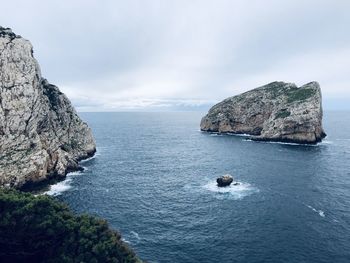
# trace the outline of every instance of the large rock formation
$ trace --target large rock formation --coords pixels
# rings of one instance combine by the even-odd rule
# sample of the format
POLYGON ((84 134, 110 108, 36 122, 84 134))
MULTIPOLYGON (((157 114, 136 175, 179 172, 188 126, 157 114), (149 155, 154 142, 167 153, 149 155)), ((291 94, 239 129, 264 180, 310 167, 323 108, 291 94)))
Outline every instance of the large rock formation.
POLYGON ((63 178, 68 171, 79 169, 78 160, 94 155, 95 149, 95 143, 89 128, 79 117, 66 96, 56 87, 41 77, 39 65, 33 56, 33 50, 30 42, 15 34, 9 29, 0 27, 0 152, 0 186, 6 186, 18 188, 24 187, 53 178, 63 178))
POLYGON ((207 115, 203 117, 200 126, 202 131, 225 133, 244 134, 252 135, 252 139, 257 140, 262 140, 308 144, 313 144, 321 141, 326 135, 323 130, 322 125, 322 99, 320 85, 316 82, 311 82, 301 87, 297 87, 294 83, 273 82, 269 84, 244 93, 240 95, 228 98, 214 106, 210 109, 207 115))

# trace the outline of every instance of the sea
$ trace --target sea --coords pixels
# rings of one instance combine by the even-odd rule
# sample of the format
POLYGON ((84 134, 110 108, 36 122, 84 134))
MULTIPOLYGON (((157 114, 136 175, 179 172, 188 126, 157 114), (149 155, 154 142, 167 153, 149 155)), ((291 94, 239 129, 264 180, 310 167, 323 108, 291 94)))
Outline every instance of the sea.
POLYGON ((79 114, 91 127, 97 143, 97 152, 95 156, 80 163, 86 170, 69 174, 65 180, 51 186, 46 193, 66 202, 75 212, 92 214, 106 219, 112 227, 120 232, 124 241, 132 247, 140 258, 150 263, 161 262, 183 263, 188 262, 249 262, 350 262, 350 112, 330 111, 324 113, 324 128, 328 135, 322 143, 314 146, 250 141, 246 136, 223 135, 199 131, 199 124, 204 112, 90 113, 79 114), (229 173, 239 185, 222 188, 216 187, 216 178, 229 173))

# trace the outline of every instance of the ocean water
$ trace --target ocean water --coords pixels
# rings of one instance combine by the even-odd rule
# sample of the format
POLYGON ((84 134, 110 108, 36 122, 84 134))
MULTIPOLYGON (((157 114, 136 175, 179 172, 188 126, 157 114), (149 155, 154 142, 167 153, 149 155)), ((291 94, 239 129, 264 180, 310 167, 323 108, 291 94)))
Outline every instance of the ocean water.
POLYGON ((203 133, 199 131, 199 122, 204 113, 192 112, 175 113, 81 113, 82 118, 92 127, 97 143, 97 156, 83 162, 86 171, 69 174, 66 180, 52 186, 48 193, 68 203, 75 211, 92 213, 107 219, 113 227, 119 230, 124 238, 142 259, 152 262, 327 262, 350 262, 350 112, 325 112, 324 125, 328 136, 324 142, 316 146, 307 146, 247 141, 246 137, 203 133), (216 188, 216 177, 230 173, 240 185, 222 189, 216 188))

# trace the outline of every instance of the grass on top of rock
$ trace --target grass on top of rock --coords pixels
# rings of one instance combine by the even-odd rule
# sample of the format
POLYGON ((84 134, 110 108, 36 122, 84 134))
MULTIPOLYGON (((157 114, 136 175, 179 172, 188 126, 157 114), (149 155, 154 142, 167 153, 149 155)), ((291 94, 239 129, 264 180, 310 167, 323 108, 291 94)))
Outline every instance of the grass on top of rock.
POLYGON ((271 99, 275 99, 279 96, 282 95, 285 90, 286 86, 288 83, 281 82, 277 81, 275 81, 259 88, 257 89, 262 89, 267 92, 269 93, 271 99))
POLYGON ((298 101, 303 101, 314 96, 316 92, 314 89, 298 88, 296 89, 292 89, 288 91, 287 96, 287 102, 290 103, 298 101))
POLYGON ((275 119, 284 118, 289 117, 291 114, 291 112, 287 110, 282 110, 280 111, 276 114, 275 119))
POLYGON ((70 211, 68 207, 51 197, 47 196, 35 196, 31 194, 8 189, 0 189, 0 262, 123 262, 127 263, 138 262, 142 262, 136 257, 135 253, 122 242, 120 234, 110 228, 105 220, 100 219, 87 215, 77 215, 70 211))

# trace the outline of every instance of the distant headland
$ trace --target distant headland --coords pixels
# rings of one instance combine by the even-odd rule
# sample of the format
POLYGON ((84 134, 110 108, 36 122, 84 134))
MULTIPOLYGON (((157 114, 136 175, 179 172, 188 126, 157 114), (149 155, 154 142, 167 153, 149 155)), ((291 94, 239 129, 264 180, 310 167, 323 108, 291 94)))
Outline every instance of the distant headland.
POLYGON ((250 135, 252 140, 284 142, 306 144, 315 144, 321 141, 326 135, 323 129, 322 124, 323 111, 322 110, 322 98, 320 86, 317 82, 311 82, 301 87, 297 87, 294 83, 277 82, 273 82, 264 86, 252 90, 239 95, 228 98, 212 107, 209 111, 207 115, 202 118, 200 125, 202 131, 223 133, 244 134, 250 135))

